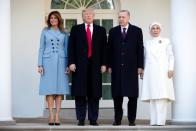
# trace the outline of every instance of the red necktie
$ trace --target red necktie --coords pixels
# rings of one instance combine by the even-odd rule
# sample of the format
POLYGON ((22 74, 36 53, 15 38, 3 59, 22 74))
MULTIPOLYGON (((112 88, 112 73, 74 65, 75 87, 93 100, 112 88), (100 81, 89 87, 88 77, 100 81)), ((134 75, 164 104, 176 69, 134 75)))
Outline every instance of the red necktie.
POLYGON ((88 47, 88 57, 89 59, 92 55, 92 42, 91 35, 90 26, 88 23, 86 33, 87 37, 88 47))

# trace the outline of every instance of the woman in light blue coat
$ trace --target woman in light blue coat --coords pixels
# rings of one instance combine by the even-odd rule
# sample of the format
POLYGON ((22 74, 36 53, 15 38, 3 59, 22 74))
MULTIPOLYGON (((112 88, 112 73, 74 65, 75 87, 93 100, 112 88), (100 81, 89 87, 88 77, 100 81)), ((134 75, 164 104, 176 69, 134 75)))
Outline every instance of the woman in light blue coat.
POLYGON ((64 32, 63 23, 60 13, 56 11, 52 11, 48 16, 48 18, 47 23, 48 27, 43 29, 41 36, 40 43, 38 62, 38 71, 41 75, 40 82, 40 87, 39 94, 44 96, 45 94, 48 105, 49 113, 49 117, 48 124, 51 125, 60 125, 60 120, 59 115, 61 107, 62 96, 66 94, 70 94, 70 91, 68 81, 68 77, 67 72, 68 74, 67 61, 67 47, 68 35, 64 32), (53 113, 54 101, 56 105, 56 110, 55 117, 53 113))

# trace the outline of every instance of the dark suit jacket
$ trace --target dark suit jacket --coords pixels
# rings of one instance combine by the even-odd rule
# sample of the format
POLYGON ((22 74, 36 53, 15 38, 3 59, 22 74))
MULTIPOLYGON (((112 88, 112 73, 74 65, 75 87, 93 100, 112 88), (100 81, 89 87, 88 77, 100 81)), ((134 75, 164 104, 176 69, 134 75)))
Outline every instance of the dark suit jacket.
MULTIPOLYGON (((72 95, 75 96, 86 96, 87 94, 87 77, 88 51, 87 37, 86 36, 85 24, 81 24, 72 27, 69 39, 68 46, 68 65, 72 64, 76 64, 76 72, 72 72, 72 95)), ((107 60, 106 57, 107 39, 106 32, 104 28, 97 25, 93 24, 92 46, 92 71, 91 69, 92 75, 92 86, 91 95, 95 97, 101 97, 102 91, 102 77, 100 70, 102 65, 106 65, 107 60)))
POLYGON ((108 43, 109 47, 109 65, 112 69, 112 96, 125 96, 138 97, 138 78, 137 69, 139 68, 143 68, 144 51, 143 50, 143 39, 142 30, 139 28, 133 25, 129 24, 129 28, 128 28, 126 37, 127 38, 123 39, 120 26, 115 27, 110 30, 109 35, 108 43))

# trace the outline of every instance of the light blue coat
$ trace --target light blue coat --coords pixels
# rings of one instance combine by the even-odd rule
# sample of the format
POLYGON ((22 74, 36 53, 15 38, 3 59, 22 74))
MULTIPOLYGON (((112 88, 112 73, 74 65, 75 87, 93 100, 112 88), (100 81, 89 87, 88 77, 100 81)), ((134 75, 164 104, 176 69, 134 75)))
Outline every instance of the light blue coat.
POLYGON ((68 36, 66 33, 62 33, 60 30, 56 30, 45 28, 42 32, 41 34, 38 61, 38 66, 42 66, 44 68, 44 72, 40 79, 40 86, 39 94, 42 95, 62 94, 70 94, 70 90, 67 73, 66 75, 65 72, 67 65, 67 48, 68 36))

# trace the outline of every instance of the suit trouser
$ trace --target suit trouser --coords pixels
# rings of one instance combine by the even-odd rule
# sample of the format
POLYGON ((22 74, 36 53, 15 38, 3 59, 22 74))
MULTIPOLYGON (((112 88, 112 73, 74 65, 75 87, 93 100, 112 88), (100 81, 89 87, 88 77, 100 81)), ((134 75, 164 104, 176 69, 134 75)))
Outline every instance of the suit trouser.
POLYGON ((99 103, 99 97, 93 96, 92 85, 92 59, 90 59, 92 58, 88 59, 87 76, 87 96, 75 96, 76 113, 77 119, 78 120, 85 120, 87 108, 88 108, 88 120, 95 121, 96 121, 98 117, 99 103))
POLYGON ((99 98, 88 97, 84 96, 76 96, 75 99, 76 108, 76 112, 77 120, 85 120, 87 108, 88 106, 88 120, 95 121, 97 120, 98 116, 99 102, 99 98))
MULTIPOLYGON (((115 115, 114 118, 116 122, 120 122, 122 120, 123 112, 122 106, 123 102, 123 96, 116 96, 118 97, 113 97, 114 105, 114 111, 115 115)), ((129 122, 135 122, 136 117, 137 105, 137 97, 129 97, 128 96, 129 100, 127 104, 128 110, 128 118, 129 122)))
POLYGON ((167 113, 167 110, 168 100, 164 99, 159 99, 161 100, 150 100, 150 114, 151 118, 150 125, 165 125, 167 113))

